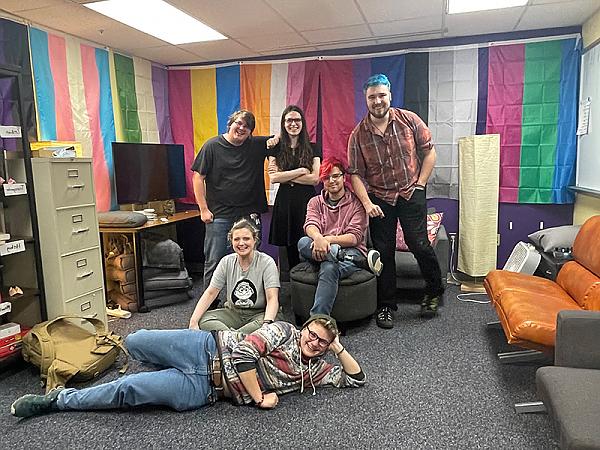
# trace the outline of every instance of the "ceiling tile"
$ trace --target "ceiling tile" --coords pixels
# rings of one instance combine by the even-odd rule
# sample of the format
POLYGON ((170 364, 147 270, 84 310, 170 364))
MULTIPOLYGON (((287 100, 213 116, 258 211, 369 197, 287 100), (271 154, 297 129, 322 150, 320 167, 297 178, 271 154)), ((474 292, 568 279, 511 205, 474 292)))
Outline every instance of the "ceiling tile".
POLYGON ((211 61, 217 61, 260 56, 258 53, 248 48, 233 40, 221 40, 208 42, 185 44, 179 45, 178 47, 193 53, 204 59, 211 61))
POLYGON ((385 22, 403 20, 427 16, 439 16, 440 20, 445 11, 445 0, 429 0, 425 1, 405 0, 356 0, 360 8, 368 22, 385 22))
POLYGON ((441 31, 442 29, 442 20, 441 16, 430 16, 421 18, 398 21, 375 23, 371 23, 371 28, 375 36, 383 38, 398 36, 403 38, 407 35, 426 32, 441 31))
POLYGON ((347 0, 265 0, 287 20, 296 30, 301 31, 333 28, 352 25, 364 24, 365 22, 354 2, 347 0))
POLYGON ((502 32, 508 32, 514 30, 524 9, 523 7, 517 7, 501 10, 487 11, 459 14, 446 15, 445 25, 447 29, 446 37, 475 35, 502 32))
POLYGON ((245 37, 237 40, 245 45, 258 52, 280 49, 280 50, 287 49, 293 49, 297 47, 303 47, 308 44, 306 40, 296 32, 291 33, 265 34, 257 34, 251 37, 245 37))
POLYGON ((575 1, 558 3, 549 3, 541 5, 534 5, 527 8, 517 28, 519 30, 560 27, 574 25, 582 25, 598 8, 600 4, 597 0, 579 0, 575 1))
POLYGON ((44 8, 52 6, 61 6, 66 4, 66 0, 2 0, 0 5, 0 9, 9 12, 13 13, 27 10, 44 8))
POLYGON ((206 62, 206 60, 192 53, 172 45, 164 45, 166 46, 147 48, 140 48, 135 51, 136 56, 165 65, 186 64, 191 64, 199 62, 206 62))
POLYGON ((350 43, 353 41, 358 39, 371 38, 372 35, 367 25, 357 25, 353 26, 333 28, 320 30, 305 31, 301 33, 308 41, 315 44, 320 43, 331 43, 343 41, 350 43))
POLYGON ((229 37, 236 38, 252 36, 266 32, 270 34, 294 32, 294 30, 284 21, 280 15, 267 4, 261 0, 248 1, 232 0, 204 1, 192 0, 170 0, 169 3, 191 15, 221 33, 229 37))

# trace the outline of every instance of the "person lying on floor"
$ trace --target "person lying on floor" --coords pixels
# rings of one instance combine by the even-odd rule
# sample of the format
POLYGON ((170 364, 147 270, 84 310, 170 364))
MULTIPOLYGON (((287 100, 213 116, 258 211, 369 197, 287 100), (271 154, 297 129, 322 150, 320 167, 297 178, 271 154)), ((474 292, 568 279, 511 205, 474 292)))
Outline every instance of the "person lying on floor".
POLYGON ((259 237, 259 233, 254 224, 247 219, 242 219, 234 223, 228 235, 234 253, 223 257, 216 267, 208 287, 198 301, 189 323, 189 328, 209 331, 224 330, 235 330, 248 334, 256 330, 265 322, 269 323, 281 318, 279 314, 279 304, 278 297, 280 285, 278 270, 274 260, 268 255, 256 250, 259 237), (207 310, 223 288, 227 288, 225 307, 209 311, 207 310))
POLYGON ((148 405, 167 406, 179 411, 196 409, 225 398, 238 405, 253 404, 262 409, 271 409, 278 405, 280 395, 312 386, 314 396, 316 386, 357 387, 364 385, 366 378, 357 362, 340 342, 335 320, 325 315, 314 315, 298 330, 290 323, 279 321, 264 326, 247 336, 235 331, 169 330, 140 330, 129 335, 124 343, 132 357, 143 362, 162 366, 161 370, 128 375, 111 382, 83 389, 58 388, 45 395, 24 395, 11 405, 11 413, 18 417, 28 417, 56 411, 126 408, 148 405), (339 365, 332 365, 322 358, 327 351, 332 351, 339 361, 339 365))

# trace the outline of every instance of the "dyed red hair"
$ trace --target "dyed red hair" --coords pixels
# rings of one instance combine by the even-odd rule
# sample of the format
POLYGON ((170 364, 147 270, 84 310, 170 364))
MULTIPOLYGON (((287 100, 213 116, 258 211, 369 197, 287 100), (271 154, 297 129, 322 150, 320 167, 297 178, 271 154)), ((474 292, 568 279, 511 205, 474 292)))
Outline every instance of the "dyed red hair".
POLYGON ((329 176, 334 167, 338 167, 345 175, 346 171, 346 168, 344 164, 340 159, 333 157, 329 157, 324 159, 320 166, 320 171, 319 176, 321 180, 329 176))

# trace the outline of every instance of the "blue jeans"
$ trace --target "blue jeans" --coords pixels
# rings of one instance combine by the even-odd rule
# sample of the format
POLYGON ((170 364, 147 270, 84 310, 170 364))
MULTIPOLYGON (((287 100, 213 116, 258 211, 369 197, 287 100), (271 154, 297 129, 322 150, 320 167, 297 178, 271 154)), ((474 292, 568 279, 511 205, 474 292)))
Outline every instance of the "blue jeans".
MULTIPOLYGON (((224 256, 232 251, 231 246, 227 239, 228 234, 234 222, 242 217, 237 218, 215 218, 212 223, 205 224, 204 255, 205 255, 204 272, 204 289, 208 288, 213 274, 219 262, 224 256)), ((258 227, 259 233, 259 237, 262 235, 261 228, 260 214, 255 213, 243 217, 247 218, 258 227)), ((260 241, 257 245, 258 250, 260 241)))
POLYGON ((58 395, 57 405, 60 410, 86 410, 124 408, 146 405, 159 405, 168 406, 179 411, 195 409, 208 404, 214 399, 211 384, 211 370, 212 358, 217 352, 215 340, 209 332, 184 329, 182 330, 141 330, 129 335, 125 340, 125 344, 132 358, 144 362, 161 366, 162 370, 138 373, 122 377, 111 382, 79 390, 70 388, 64 390, 58 395))
MULTIPOLYGON (((305 235, 298 242, 298 248, 300 256, 304 259, 314 263, 319 264, 319 273, 314 302, 309 314, 330 314, 333 307, 338 290, 338 283, 340 279, 346 278, 360 269, 353 262, 347 261, 337 261, 337 254, 340 249, 339 244, 331 244, 329 253, 324 261, 317 261, 312 258, 312 246, 313 240, 305 235)), ((362 255, 358 249, 354 248, 344 248, 347 255, 358 256, 362 255)))

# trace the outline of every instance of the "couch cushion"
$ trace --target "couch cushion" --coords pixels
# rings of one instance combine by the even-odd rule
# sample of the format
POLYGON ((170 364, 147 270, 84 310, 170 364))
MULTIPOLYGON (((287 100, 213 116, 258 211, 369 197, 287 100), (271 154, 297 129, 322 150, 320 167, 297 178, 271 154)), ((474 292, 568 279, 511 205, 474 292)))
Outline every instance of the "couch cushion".
POLYGON ((533 294, 552 295, 556 292, 557 284, 550 280, 536 276, 503 270, 495 270, 488 273, 484 281, 484 285, 491 300, 495 302, 500 295, 505 290, 514 290, 533 294))
POLYGON ((557 282, 583 309, 600 311, 600 278, 575 261, 569 261, 560 270, 557 277, 557 282))
POLYGON ((558 285, 554 284, 554 289, 547 289, 542 292, 520 290, 505 289, 493 303, 509 343, 514 344, 522 344, 527 347, 526 343, 532 343, 536 345, 552 347, 555 342, 556 323, 558 312, 562 310, 577 310, 581 309, 558 285))
MULTIPOLYGON (((438 232, 440 228, 443 217, 443 213, 437 213, 434 212, 427 214, 427 227, 428 237, 431 243, 433 244, 436 238, 438 232)), ((399 221, 397 222, 396 239, 396 250, 401 251, 408 251, 408 247, 405 242, 404 238, 404 234, 399 221)))
POLYGON ((539 398, 543 401, 555 426, 561 448, 576 449, 595 449, 600 448, 600 428, 597 421, 600 416, 600 370, 550 366, 539 368, 536 373, 536 381, 539 398))
POLYGON ((573 253, 574 259, 593 273, 598 276, 600 276, 600 246, 598 237, 600 236, 600 215, 596 215, 588 219, 581 228, 575 240, 573 248, 573 253))

